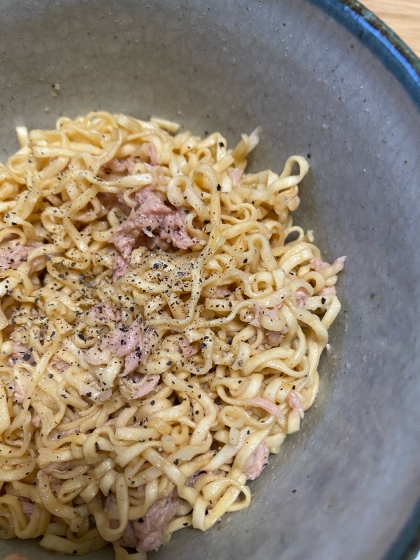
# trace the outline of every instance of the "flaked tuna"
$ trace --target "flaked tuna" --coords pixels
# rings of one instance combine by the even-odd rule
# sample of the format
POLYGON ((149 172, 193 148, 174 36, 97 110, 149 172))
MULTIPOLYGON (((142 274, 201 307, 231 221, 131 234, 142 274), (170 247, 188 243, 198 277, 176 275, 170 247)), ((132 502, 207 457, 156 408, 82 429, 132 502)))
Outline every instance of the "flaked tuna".
POLYGON ((259 477, 262 471, 268 463, 269 452, 268 448, 263 441, 256 449, 246 462, 243 469, 244 474, 247 476, 247 479, 254 480, 259 477))

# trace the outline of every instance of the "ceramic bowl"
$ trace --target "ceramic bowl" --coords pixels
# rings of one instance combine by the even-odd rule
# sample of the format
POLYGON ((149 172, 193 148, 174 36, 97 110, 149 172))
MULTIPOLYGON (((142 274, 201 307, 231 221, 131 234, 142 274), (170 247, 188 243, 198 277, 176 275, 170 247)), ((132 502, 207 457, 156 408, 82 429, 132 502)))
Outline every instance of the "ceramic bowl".
MULTIPOLYGON (((420 284, 420 61, 385 27, 353 0, 201 1, 158 2, 139 0, 45 0, 29 1, 2 0, 0 28, 0 149, 3 160, 17 149, 13 128, 22 123, 30 128, 53 127, 58 115, 75 116, 99 109, 142 117, 157 116, 173 119, 201 135, 219 129, 231 143, 260 124, 264 134, 252 160, 252 167, 280 169, 288 156, 297 153, 310 158, 311 172, 303 183, 296 222, 315 232, 316 241, 328 257, 349 256, 338 289, 344 308, 331 333, 332 352, 321 361, 321 389, 315 405, 307 414, 300 432, 288 438, 279 455, 272 458, 262 476, 250 485, 254 499, 247 510, 224 517, 222 523, 205 533, 190 529, 177 532, 169 544, 149 557, 158 560, 241 560, 254 559, 275 560, 378 560, 398 558, 414 532, 420 494, 420 384, 419 380, 420 284)), ((35 542, 1 542, 1 554, 19 552, 34 560, 60 557, 43 552, 35 542)), ((112 559, 111 548, 91 557, 112 559)))

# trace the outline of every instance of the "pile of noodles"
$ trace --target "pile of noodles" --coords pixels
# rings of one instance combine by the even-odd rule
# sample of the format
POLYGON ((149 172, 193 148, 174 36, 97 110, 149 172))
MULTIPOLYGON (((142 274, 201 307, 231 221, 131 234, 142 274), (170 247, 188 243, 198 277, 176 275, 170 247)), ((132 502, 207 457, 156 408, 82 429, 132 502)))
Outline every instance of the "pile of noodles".
POLYGON ((173 532, 188 525, 206 531, 226 513, 246 509, 252 497, 246 481, 260 475, 269 453, 278 453, 286 435, 298 431, 305 411, 313 404, 318 388, 318 362, 328 342, 328 330, 341 308, 334 287, 345 258, 330 264, 323 261, 312 234, 292 225, 291 212, 299 206, 298 185, 309 169, 304 157, 289 157, 280 175, 268 170, 252 174, 244 173, 247 155, 258 144, 259 130, 245 136, 232 151, 219 132, 202 139, 164 120, 141 121, 127 116, 98 112, 74 120, 59 118, 56 130, 17 130, 21 149, 0 167, 0 345, 0 538, 41 538, 44 549, 81 555, 114 543, 117 558, 144 559, 144 552, 168 540, 173 532), (134 216, 145 193, 156 202, 156 195, 178 221, 167 232, 142 229, 127 251, 115 240, 129 214, 134 216), (171 506, 173 510, 149 530, 159 533, 156 541, 142 534, 140 526, 153 511, 171 506), (112 343, 124 336, 137 340, 129 358, 112 343), (125 549, 131 546, 139 551, 131 555, 125 549), (126 531, 136 538, 131 545, 126 531))

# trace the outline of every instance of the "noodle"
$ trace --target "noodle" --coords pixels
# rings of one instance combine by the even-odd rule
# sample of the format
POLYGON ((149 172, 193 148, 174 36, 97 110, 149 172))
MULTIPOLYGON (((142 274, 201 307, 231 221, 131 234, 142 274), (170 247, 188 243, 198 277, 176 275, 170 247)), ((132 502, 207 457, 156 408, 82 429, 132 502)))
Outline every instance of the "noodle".
POLYGON ((201 139, 188 132, 178 133, 178 125, 159 119, 144 122, 127 116, 98 112, 72 120, 60 117, 55 131, 17 129, 21 149, 0 167, 0 306, 0 538, 42 538, 39 544, 47 550, 84 555, 113 543, 117 559, 141 560, 186 525, 206 531, 225 514, 248 507, 252 496, 246 482, 260 476, 270 453, 278 453, 286 435, 297 431, 318 390, 318 363, 340 305, 334 286, 345 259, 324 263, 311 233, 292 225, 291 212, 299 206, 298 186, 309 169, 304 157, 289 157, 280 176, 270 170, 245 175, 246 157, 259 141, 258 128, 230 151, 220 132, 201 139))

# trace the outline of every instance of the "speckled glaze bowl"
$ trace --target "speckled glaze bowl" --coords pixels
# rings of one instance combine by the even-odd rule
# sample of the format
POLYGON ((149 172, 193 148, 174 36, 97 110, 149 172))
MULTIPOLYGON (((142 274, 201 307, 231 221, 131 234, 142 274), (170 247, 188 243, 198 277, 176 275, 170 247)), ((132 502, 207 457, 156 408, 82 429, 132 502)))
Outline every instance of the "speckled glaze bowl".
MULTIPOLYGON (((329 258, 348 254, 347 265, 338 285, 344 311, 332 330, 332 354, 321 363, 321 389, 314 408, 306 415, 301 432, 289 438, 259 479, 251 484, 254 499, 249 509, 224 518, 222 523, 204 534, 190 529, 177 533, 169 544, 149 557, 158 560, 251 560, 393 560, 399 558, 417 527, 420 491, 420 384, 419 379, 420 277, 420 62, 387 28, 352 0, 205 1, 149 2, 141 0, 2 0, 0 24, 0 102, 1 110, 0 149, 3 160, 17 149, 13 128, 20 123, 32 128, 52 127, 59 114, 74 116, 99 108, 144 117, 157 115, 176 120, 200 134, 219 129, 232 141, 260 124, 264 133, 251 165, 279 170, 288 155, 296 153, 310 157, 311 171, 302 188, 297 221, 315 232, 316 240, 329 258), (60 84, 59 93, 51 85, 60 84)), ((17 551, 35 560, 61 557, 44 553, 34 542, 0 542, 0 557, 17 551)), ((105 550, 90 558, 112 558, 112 550, 105 550)))

